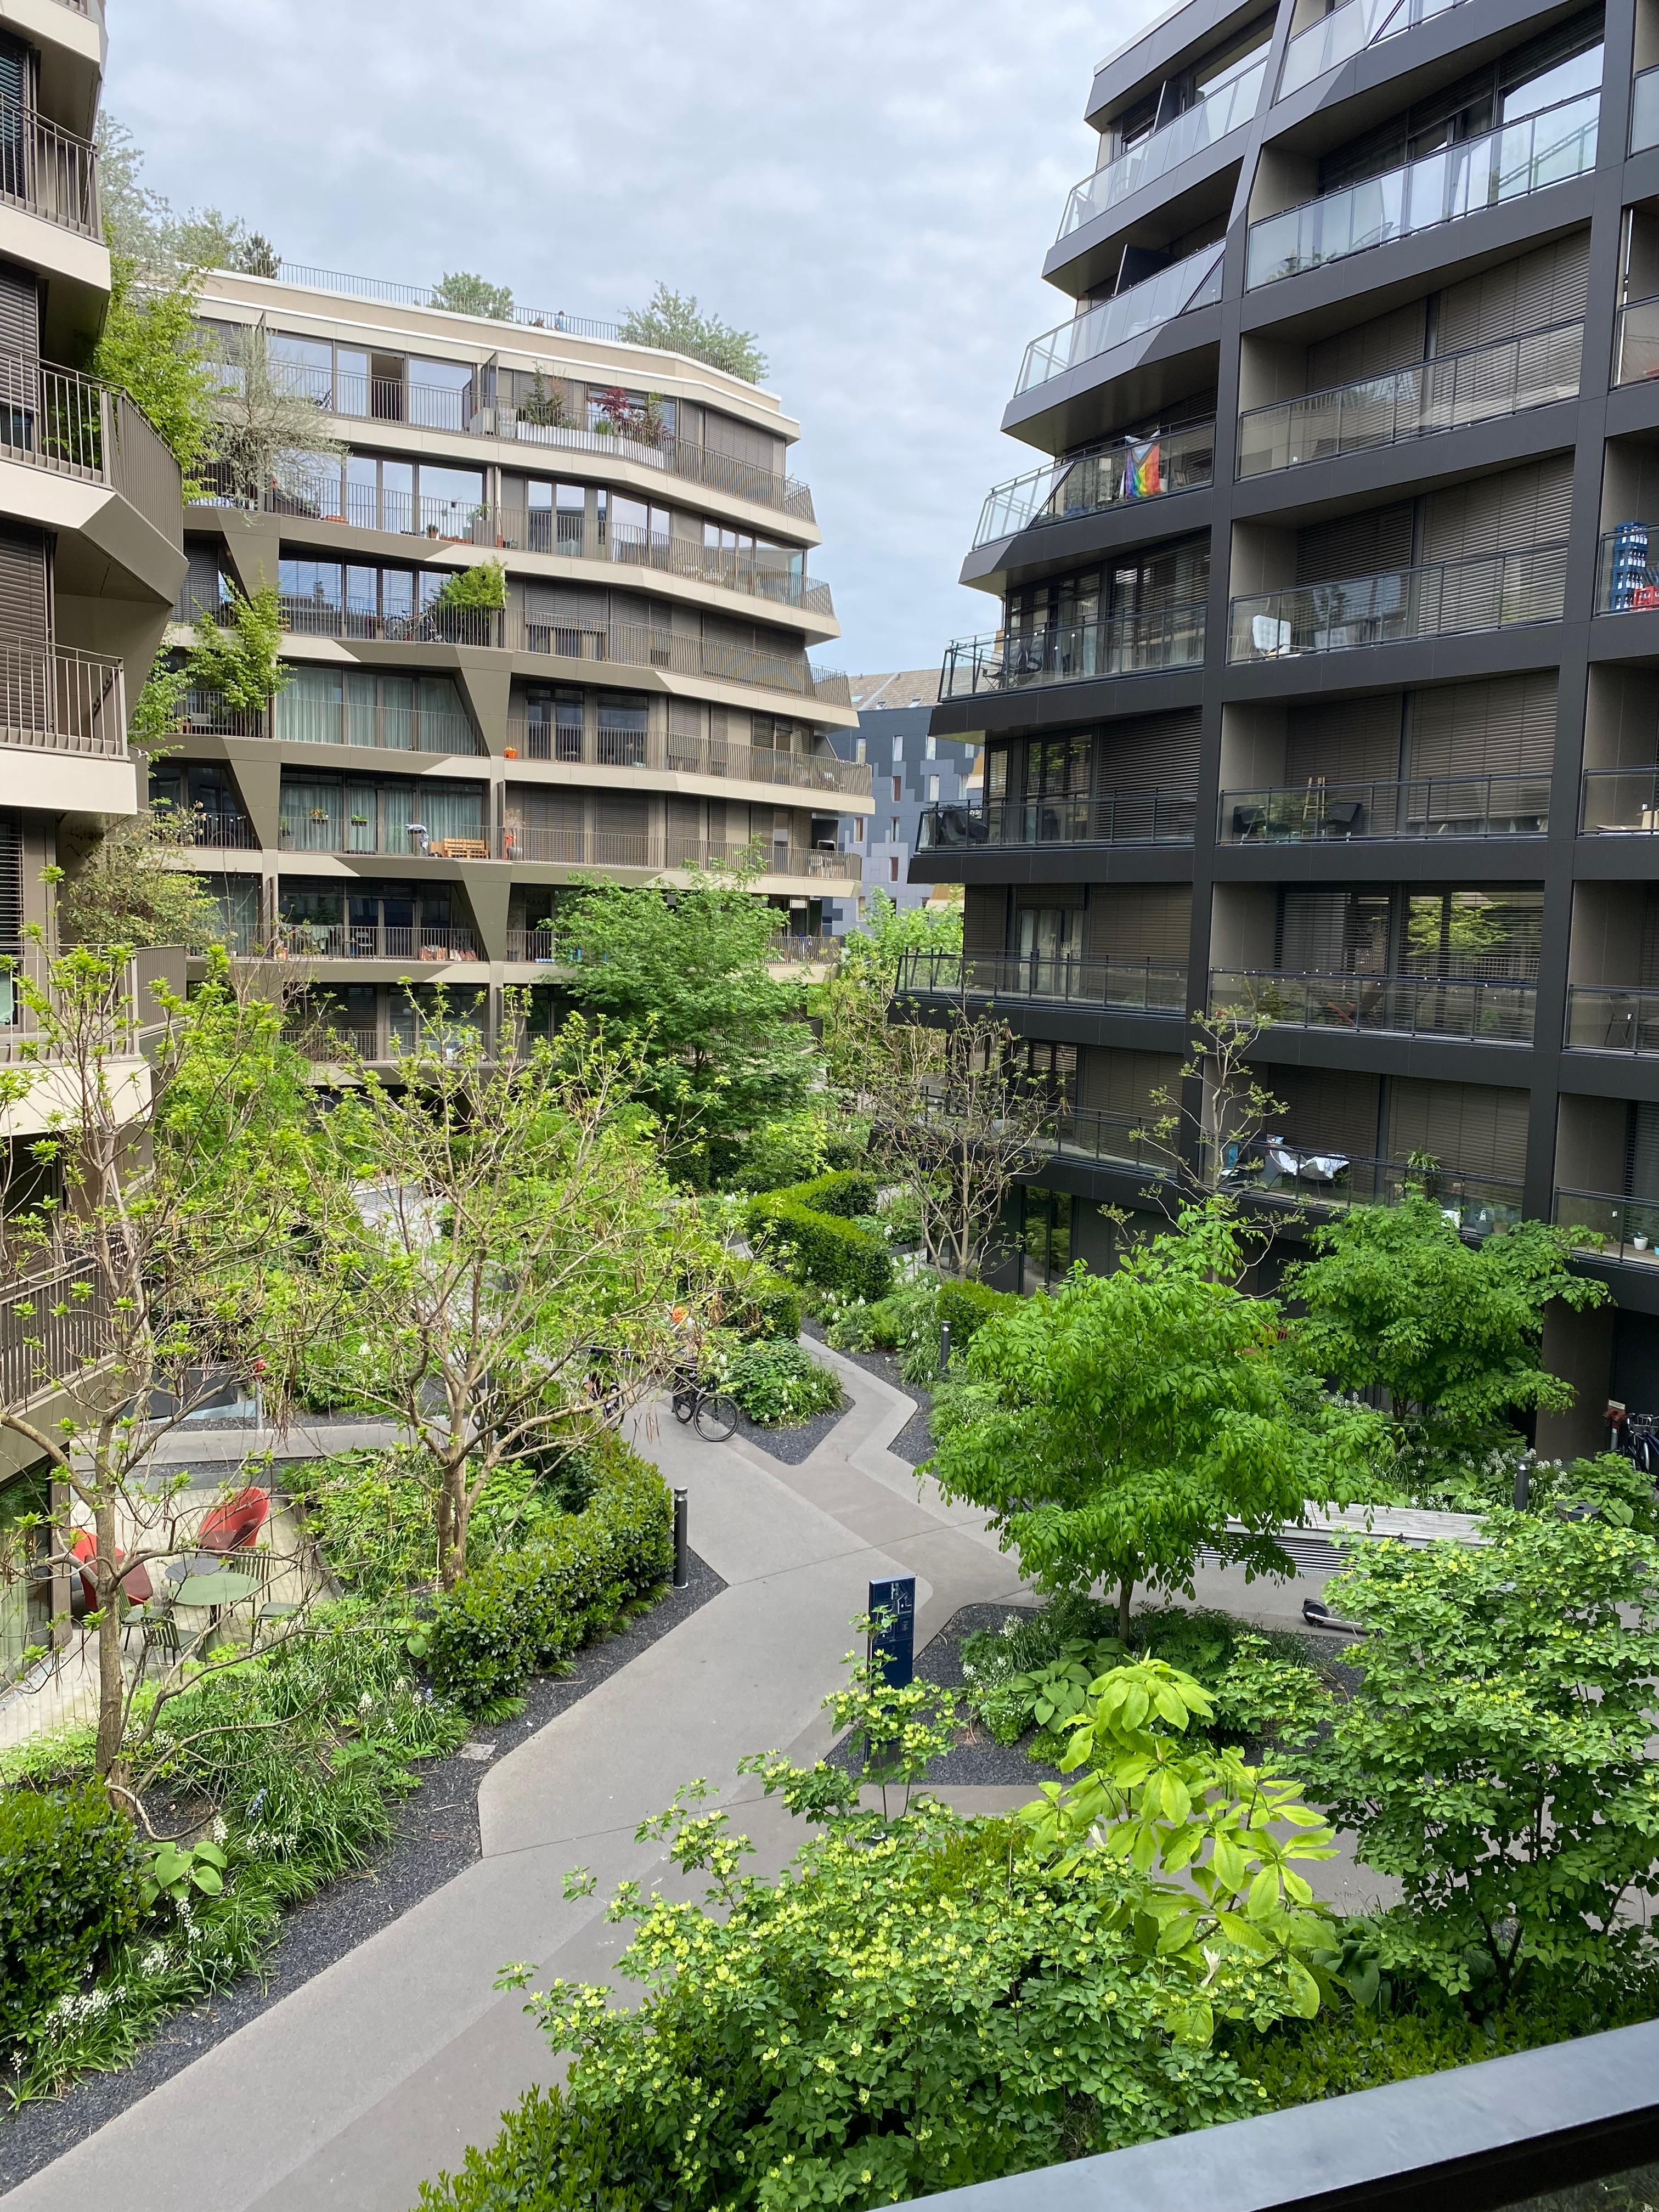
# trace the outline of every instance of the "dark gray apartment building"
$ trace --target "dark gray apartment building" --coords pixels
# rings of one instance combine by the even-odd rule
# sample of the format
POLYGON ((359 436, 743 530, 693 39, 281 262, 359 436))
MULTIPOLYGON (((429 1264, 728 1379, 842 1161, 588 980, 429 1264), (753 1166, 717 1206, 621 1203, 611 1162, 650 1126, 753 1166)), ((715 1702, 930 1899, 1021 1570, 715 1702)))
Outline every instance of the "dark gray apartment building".
POLYGON ((864 857, 860 894, 842 902, 835 925, 841 931, 855 926, 872 889, 880 889, 902 909, 927 903, 930 886, 910 881, 910 863, 918 848, 922 818, 941 805, 961 805, 977 796, 975 741, 933 734, 929 724, 938 693, 937 672, 932 669, 857 676, 848 679, 858 729, 832 732, 829 743, 844 761, 868 765, 872 781, 872 813, 848 817, 842 830, 848 848, 864 857))
POLYGON ((1088 100, 1100 166, 1072 192, 1043 270, 1074 307, 1027 349, 1002 426, 1043 458, 989 495, 962 576, 997 601, 985 635, 948 649, 932 732, 986 748, 983 806, 931 817, 912 876, 966 883, 965 972, 919 967, 920 994, 993 995, 1069 1110, 1018 1225, 1028 1284, 1112 1251, 1099 1203, 1146 1204, 1136 1129, 1206 1009, 1245 1006, 1270 1018, 1255 1054, 1284 1110, 1232 1179, 1264 1204, 1389 1204, 1423 1176, 1470 1237, 1535 1215, 1601 1234, 1581 1263, 1613 1289, 1607 1309, 1552 1329, 1550 1355, 1578 1387, 1578 1410, 1542 1434, 1551 1449, 1598 1443, 1606 1395, 1659 1410, 1659 3, 1550 6, 1518 0, 1280 0, 1276 9, 1190 0, 1098 66, 1088 100))

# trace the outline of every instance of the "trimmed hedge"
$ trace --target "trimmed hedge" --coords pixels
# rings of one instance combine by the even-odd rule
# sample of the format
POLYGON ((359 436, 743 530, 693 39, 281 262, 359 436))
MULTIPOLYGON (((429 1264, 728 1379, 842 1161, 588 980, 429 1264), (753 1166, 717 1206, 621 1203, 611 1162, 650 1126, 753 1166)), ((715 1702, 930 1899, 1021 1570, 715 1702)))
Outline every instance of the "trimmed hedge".
POLYGON ((79 1989, 88 1972, 138 1928, 145 1856, 132 1823, 112 1804, 100 1784, 90 1784, 51 1793, 15 1787, 0 1794, 0 2052, 9 2052, 42 2012, 60 1997, 79 1989))
POLYGON ((556 1525, 551 1533, 520 1549, 499 1553, 439 1598, 428 1632, 427 1669, 437 1691, 471 1715, 519 1692, 532 1674, 559 1664, 613 1621, 624 1606, 670 1580, 673 1566, 672 1502, 667 1487, 655 1468, 608 1431, 596 1443, 600 1469, 587 1506, 556 1525))
POLYGON ((985 1322, 998 1315, 1016 1309, 1022 1302, 1017 1295, 996 1291, 976 1280, 947 1279, 940 1282, 935 1304, 936 1321, 950 1324, 953 1350, 965 1346, 985 1322))
POLYGON ((761 1262, 755 1261, 739 1268, 731 1291, 726 1295, 726 1317, 745 1343, 796 1339, 799 1334, 804 1314, 799 1290, 785 1276, 761 1262))
POLYGON ((873 1213, 877 1194, 876 1178, 866 1172, 841 1170, 756 1199, 748 1209, 746 1226, 750 1243, 762 1250, 784 1241, 793 1248, 796 1268, 811 1282, 845 1296, 875 1301, 884 1295, 892 1281, 892 1267, 884 1243, 851 1218, 873 1213))
POLYGON ((769 1195, 788 1200, 816 1212, 845 1218, 875 1213, 878 1187, 875 1175, 861 1170, 835 1170, 787 1187, 769 1195))

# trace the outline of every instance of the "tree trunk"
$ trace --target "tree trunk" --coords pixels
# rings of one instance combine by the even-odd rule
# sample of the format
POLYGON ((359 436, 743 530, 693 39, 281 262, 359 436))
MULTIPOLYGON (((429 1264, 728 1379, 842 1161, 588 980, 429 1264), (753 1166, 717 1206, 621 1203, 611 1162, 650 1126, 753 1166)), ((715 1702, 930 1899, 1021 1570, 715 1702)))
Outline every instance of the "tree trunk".
POLYGON ((115 1507, 112 1502, 100 1504, 94 1513, 94 1585, 99 1601, 100 1621, 98 1632, 99 1712, 95 1763, 97 1773, 107 1782, 125 1780, 122 1751, 125 1727, 125 1691, 121 1646, 121 1598, 116 1554, 115 1507))
POLYGON ((1132 1578, 1127 1577, 1120 1581, 1117 1602, 1118 1620, 1118 1636, 1127 1652, 1129 1638, 1132 1595, 1134 1585, 1132 1578))
POLYGON ((452 1590, 465 1571, 470 1512, 467 1492, 465 1457, 445 1466, 439 1509, 441 1562, 441 1578, 443 1589, 452 1590))

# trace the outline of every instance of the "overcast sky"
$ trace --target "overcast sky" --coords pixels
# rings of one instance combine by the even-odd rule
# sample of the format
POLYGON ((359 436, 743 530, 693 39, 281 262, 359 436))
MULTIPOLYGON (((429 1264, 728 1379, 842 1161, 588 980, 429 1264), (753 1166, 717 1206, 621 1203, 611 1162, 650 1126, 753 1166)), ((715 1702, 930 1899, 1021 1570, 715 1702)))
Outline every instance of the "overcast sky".
POLYGON ((1036 274, 1072 184, 1092 166, 1094 138, 1080 119, 1094 63, 1158 9, 1158 0, 117 0, 105 101, 146 151, 145 180, 179 206, 215 204, 267 234, 289 260, 418 283, 465 268, 511 285, 520 302, 606 319, 647 300, 659 278, 761 337, 773 387, 804 428, 793 470, 811 484, 825 543, 814 564, 832 585, 844 634, 814 657, 854 673, 936 664, 947 638, 991 626, 991 601, 955 582, 986 489, 1036 459, 996 428, 1027 339, 1064 317, 1067 303, 1036 274))

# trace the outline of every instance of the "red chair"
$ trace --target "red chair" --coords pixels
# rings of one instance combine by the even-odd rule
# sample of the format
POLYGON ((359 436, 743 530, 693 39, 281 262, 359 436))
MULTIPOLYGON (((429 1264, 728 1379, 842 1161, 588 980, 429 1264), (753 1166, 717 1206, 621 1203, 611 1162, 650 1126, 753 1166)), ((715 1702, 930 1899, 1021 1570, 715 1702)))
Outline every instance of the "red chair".
POLYGON ((197 1535, 198 1550, 222 1556, 253 1547, 270 1511, 269 1494, 263 1489, 251 1485, 206 1514, 197 1535))
MULTIPOLYGON (((95 1559, 96 1546, 94 1536, 87 1530, 78 1530, 72 1537, 69 1547, 71 1554, 78 1561, 90 1561, 95 1559)), ((79 1577, 84 1600, 84 1613, 95 1613, 99 1606, 94 1577, 82 1566, 79 1577)))

